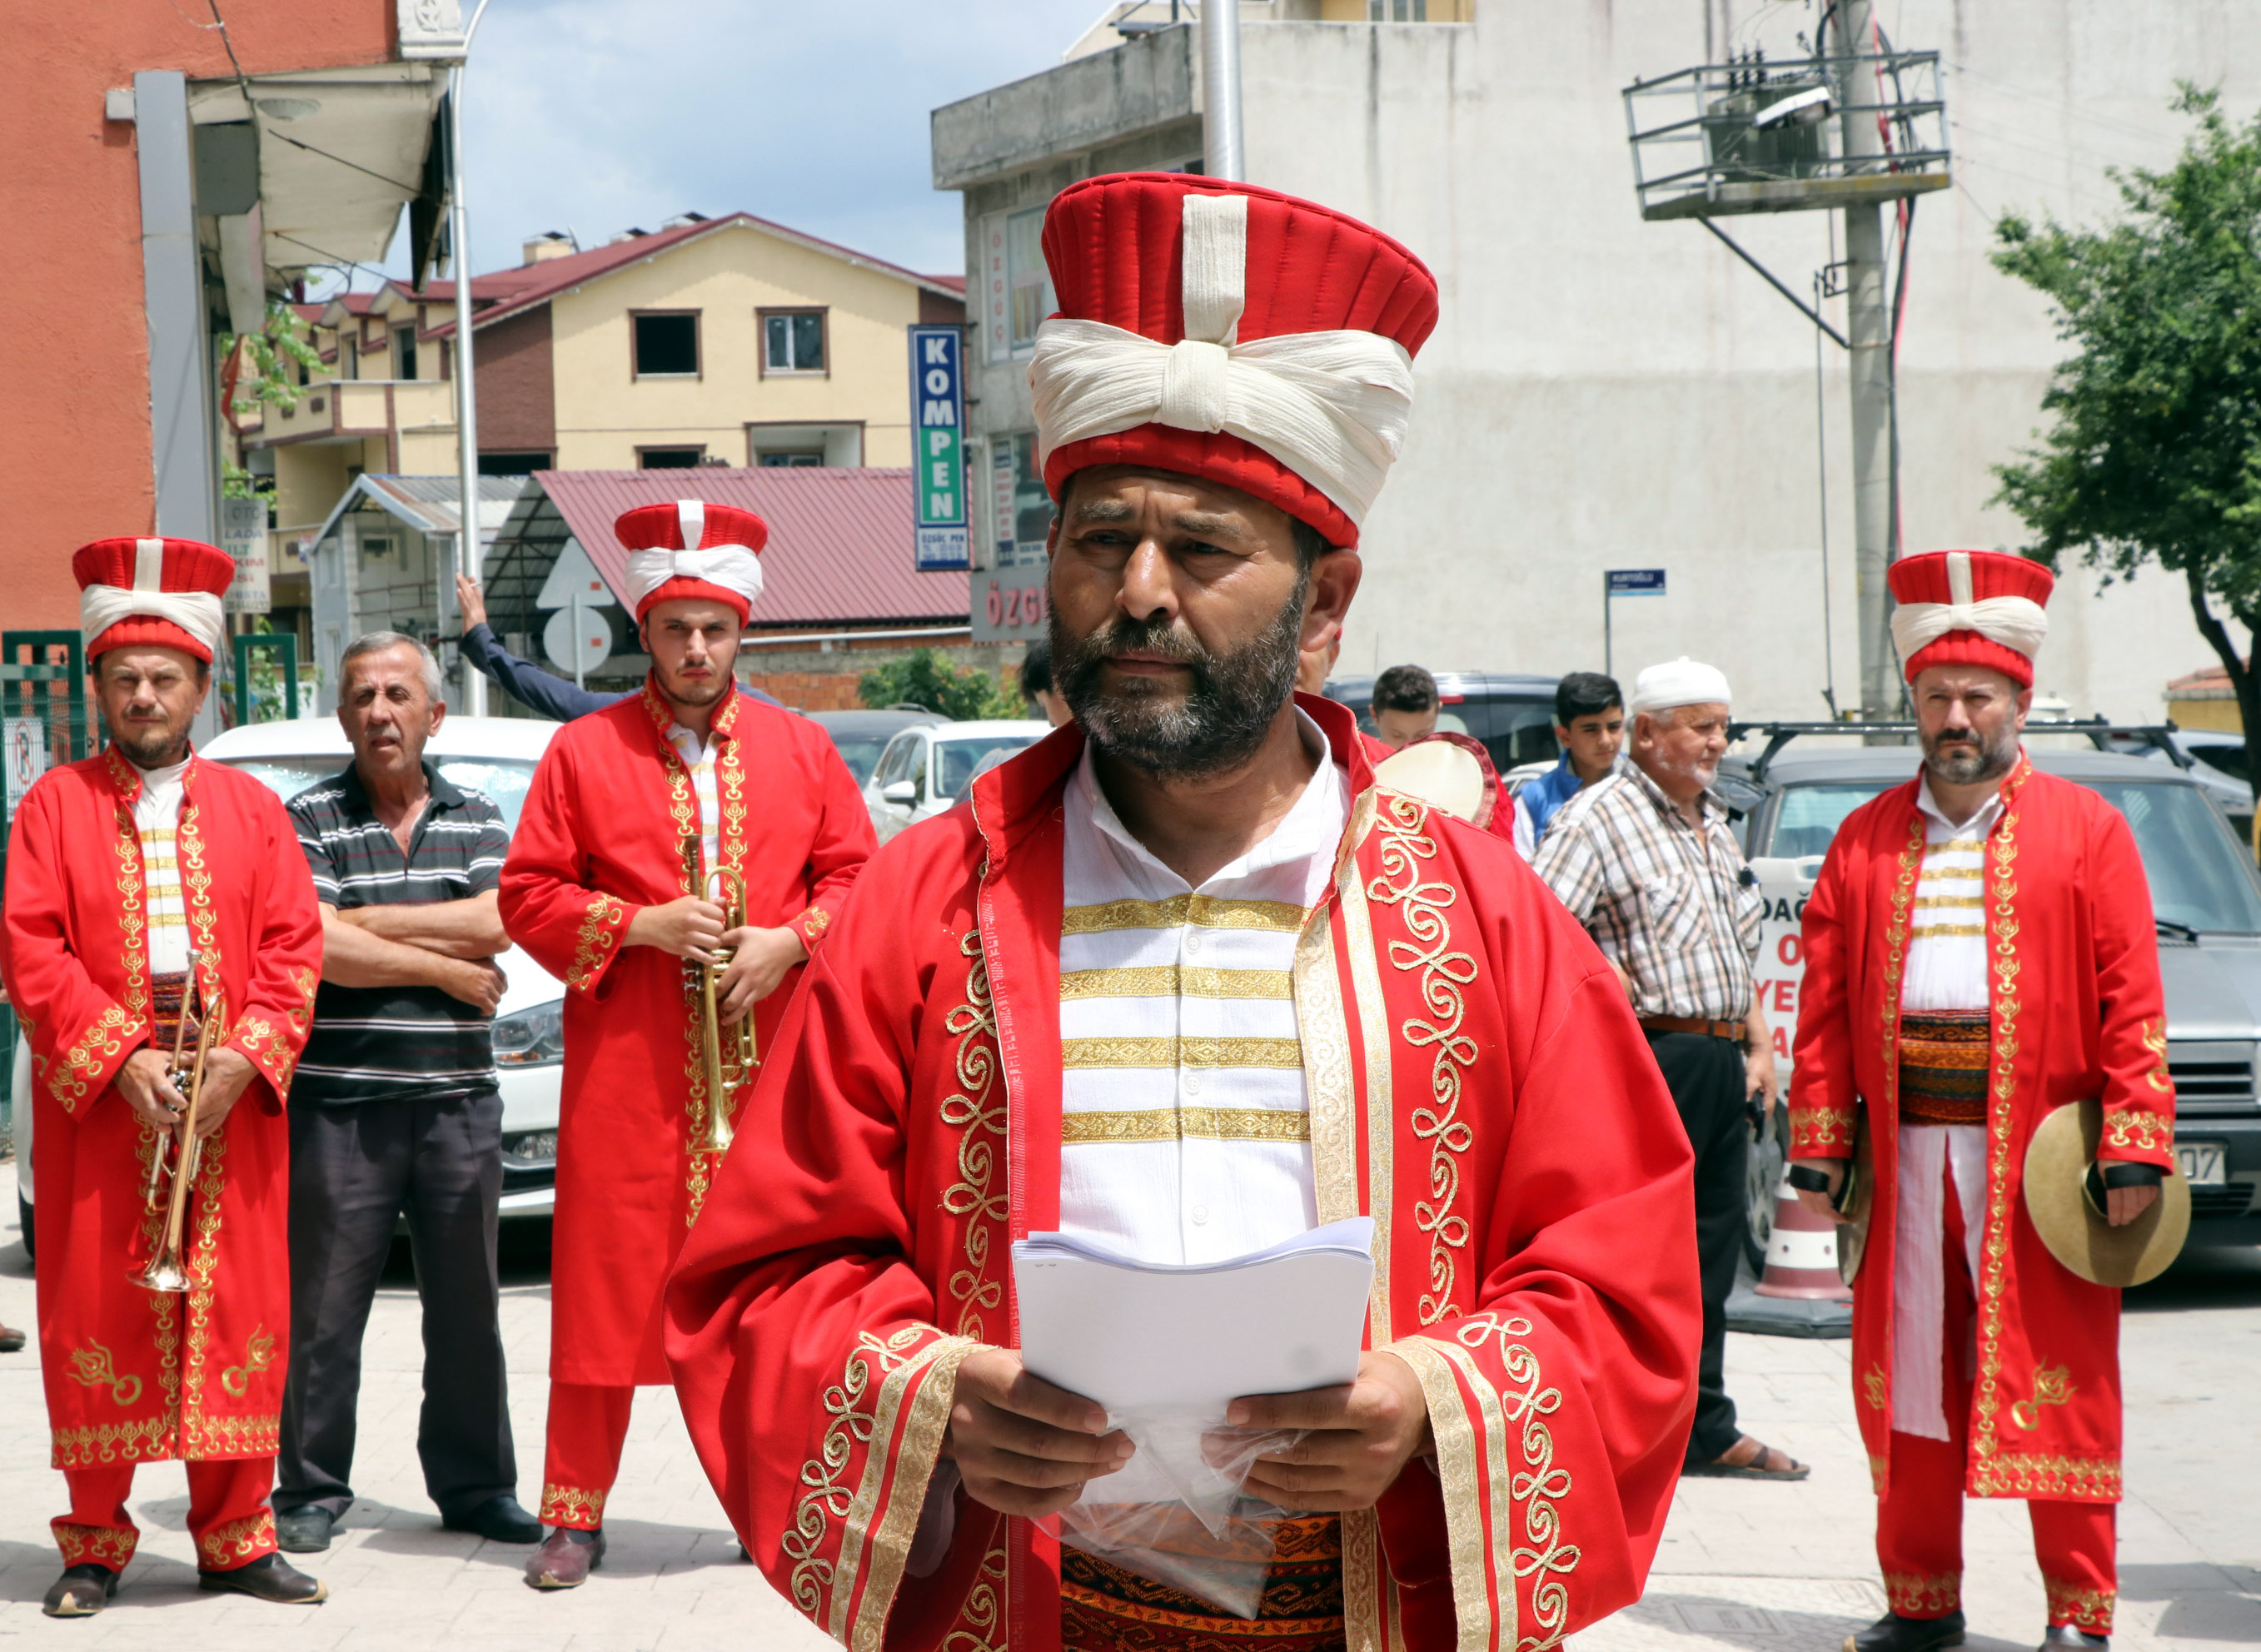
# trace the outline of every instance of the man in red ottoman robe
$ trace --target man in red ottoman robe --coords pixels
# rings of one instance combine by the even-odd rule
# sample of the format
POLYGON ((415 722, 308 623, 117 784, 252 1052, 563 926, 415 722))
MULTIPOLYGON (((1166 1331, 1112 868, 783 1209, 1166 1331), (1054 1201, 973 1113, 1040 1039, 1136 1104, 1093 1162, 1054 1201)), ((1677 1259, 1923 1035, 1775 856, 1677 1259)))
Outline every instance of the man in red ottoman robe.
POLYGON ((12 827, 0 966, 34 1056, 32 1095, 39 1194, 37 1263, 39 1335, 55 1466, 66 1473, 72 1508, 52 1525, 67 1568, 45 1599, 50 1616, 87 1616, 105 1605, 138 1542, 126 1504, 138 1462, 184 1460, 201 1585, 291 1604, 320 1601, 326 1588, 281 1560, 269 1512, 289 1323, 286 1093, 309 1028, 322 950, 315 894, 279 800, 261 783, 194 754, 188 729, 207 692, 233 562, 223 550, 190 540, 118 538, 89 543, 74 556, 85 640, 110 743, 100 755, 48 772, 27 793, 12 827), (129 1279, 154 1255, 167 1213, 145 1210, 144 1186, 186 1103, 169 1073, 185 992, 193 1016, 213 1022, 197 1111, 202 1146, 183 1225, 186 1292, 153 1291, 129 1279))
POLYGON ((564 1063, 553 1253, 552 1379, 542 1519, 556 1529, 528 1564, 535 1588, 574 1587, 603 1558, 602 1514, 620 1463, 635 1386, 668 1382, 658 1335, 661 1288, 722 1159, 714 1144, 697 990, 685 961, 728 953, 717 1007, 726 1031, 752 1015, 757 1058, 771 1052, 785 1003, 875 842, 862 794, 819 725, 738 692, 731 672, 740 632, 760 591, 766 524, 752 512, 687 500, 631 510, 617 520, 635 614, 654 665, 642 692, 564 727, 542 757, 501 876, 500 908, 510 938, 565 984, 564 1063), (718 870, 743 878, 745 925, 727 930, 705 875, 718 870))
POLYGON ((1862 1131, 1875 1167, 1873 1221, 1854 1284, 1854 1398, 1878 1498, 1877 1548, 1891 1612, 1847 1642, 1856 1652, 1914 1652, 1961 1642, 1962 1496, 2027 1499, 2048 1601, 2045 1647, 2104 1648, 2116 1598, 2114 1505, 2121 1495, 2118 1292, 2072 1273, 2045 1246, 2021 1197, 2021 1175, 2035 1130, 2058 1107, 2100 1097, 2102 1180, 2111 1222, 2129 1223, 2154 1202, 2171 1151, 2173 1105, 2156 932, 2144 872, 2128 821, 2097 791, 2035 771, 2021 745, 2052 577, 2040 564, 2000 553, 1950 550, 1893 564, 1894 628, 1921 729, 1921 772, 1845 819, 1803 916, 1805 966, 1791 1098, 1792 1178, 1809 1206, 1824 1211, 1862 1131))
POLYGON ((667 1348, 693 1440, 739 1533, 776 1586, 815 1624, 855 1648, 1209 1647, 1541 1648, 1636 1598, 1659 1537, 1690 1421, 1698 1314, 1685 1138, 1608 964, 1505 842, 1380 786, 1347 707, 1291 693, 1299 651, 1324 648, 1359 585, 1358 528, 1406 429, 1413 352, 1435 324, 1434 281, 1403 247, 1333 211, 1250 186, 1169 174, 1080 182, 1052 201, 1044 241, 1064 314, 1044 325, 1032 372, 1047 484, 1058 501, 1050 581, 1053 671, 1078 720, 976 781, 969 805, 906 832, 879 853, 805 985, 669 1294, 667 1348), (1009 1247, 1030 1230, 1070 1229, 1159 1263, 1220 1261, 1360 1214, 1374 1217, 1376 1269, 1358 1378, 1350 1387, 1235 1400, 1231 1421, 1311 1428, 1296 1450, 1258 1462, 1247 1489, 1296 1514, 1283 1526, 1254 1622, 1061 1542, 1036 1524, 1126 1460, 1098 1408, 1022 1370, 1009 1247))

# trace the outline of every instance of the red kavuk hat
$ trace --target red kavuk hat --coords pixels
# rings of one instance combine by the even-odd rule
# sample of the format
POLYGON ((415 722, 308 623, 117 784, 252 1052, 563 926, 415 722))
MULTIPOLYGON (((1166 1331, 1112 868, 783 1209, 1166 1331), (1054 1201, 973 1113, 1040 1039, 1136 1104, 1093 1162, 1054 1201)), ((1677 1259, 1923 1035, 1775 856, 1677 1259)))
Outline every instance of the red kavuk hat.
POLYGON ((2045 605, 2054 586, 2053 576, 2043 564, 2021 556, 1981 550, 1951 550, 1921 554, 1896 562, 1888 570, 1888 584, 1897 603, 1891 626, 1909 681, 1928 666, 1951 664, 1979 665, 2000 672, 2026 689, 2033 686, 2035 659, 2049 629, 2045 605))
POLYGON ((1048 208, 1042 242, 1061 309, 1040 327, 1030 369, 1044 479, 1055 500, 1073 472, 1094 464, 1132 464, 1186 473, 1243 491, 1316 528, 1331 546, 1356 546, 1362 521, 1403 443, 1412 402, 1411 360, 1439 318, 1435 277, 1409 250, 1380 232, 1324 206, 1245 183, 1174 174, 1133 173, 1090 178, 1063 190, 1048 208))
POLYGON ((694 500, 681 500, 633 508, 615 519, 614 532, 628 553, 626 578, 635 617, 640 621, 657 602, 679 599, 706 599, 729 603, 743 625, 764 585, 759 554, 765 545, 769 528, 762 517, 750 510, 694 500))
POLYGON ((81 591, 82 630, 89 661, 123 645, 160 646, 184 650, 209 664, 226 628, 224 596, 234 576, 235 562, 226 551, 207 543, 187 539, 118 537, 89 542, 75 551, 70 566, 81 591))

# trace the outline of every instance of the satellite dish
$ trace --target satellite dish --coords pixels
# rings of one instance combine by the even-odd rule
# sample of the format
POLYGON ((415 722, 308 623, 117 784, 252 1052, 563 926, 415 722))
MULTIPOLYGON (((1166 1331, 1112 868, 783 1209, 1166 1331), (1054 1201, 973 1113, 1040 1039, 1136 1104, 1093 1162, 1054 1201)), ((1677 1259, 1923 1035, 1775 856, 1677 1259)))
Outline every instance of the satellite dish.
POLYGON ((612 649, 612 631, 605 611, 584 607, 577 608, 560 608, 551 614, 543 632, 543 650, 552 663, 568 674, 592 672, 605 663, 612 649), (575 649, 577 628, 578 632, 579 657, 576 658, 575 649))

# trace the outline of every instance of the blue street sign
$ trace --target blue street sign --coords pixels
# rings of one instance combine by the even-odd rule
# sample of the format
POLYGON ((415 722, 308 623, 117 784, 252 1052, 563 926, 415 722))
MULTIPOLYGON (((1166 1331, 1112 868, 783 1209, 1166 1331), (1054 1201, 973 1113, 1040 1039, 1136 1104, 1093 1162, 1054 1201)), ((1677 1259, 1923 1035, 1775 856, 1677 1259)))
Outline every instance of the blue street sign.
POLYGON ((1666 594, 1666 571, 1662 569, 1615 569, 1606 571, 1606 595, 1612 596, 1654 594, 1666 594))
POLYGON ((964 443, 965 413, 962 333, 957 327, 912 327, 909 330, 915 540, 915 567, 921 571, 964 570, 971 568, 964 443))

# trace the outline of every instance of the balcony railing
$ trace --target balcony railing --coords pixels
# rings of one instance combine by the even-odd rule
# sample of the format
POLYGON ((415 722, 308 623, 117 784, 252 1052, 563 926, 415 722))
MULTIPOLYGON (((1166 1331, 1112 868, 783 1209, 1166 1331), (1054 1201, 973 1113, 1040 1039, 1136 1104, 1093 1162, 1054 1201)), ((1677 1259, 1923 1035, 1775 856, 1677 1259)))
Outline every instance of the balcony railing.
POLYGON ((1655 219, 1820 209, 1897 198, 1948 187, 1949 159, 1937 52, 1895 52, 1787 61, 1704 65, 1628 87, 1623 94, 1642 217, 1655 219), (1878 140, 1874 153, 1848 153, 1842 123, 1848 118, 1875 124, 1878 140))
POLYGON ((454 385, 447 380, 392 380, 325 378, 300 387, 296 406, 289 410, 265 405, 255 418, 247 418, 239 424, 245 436, 257 444, 312 439, 347 440, 364 436, 453 427, 454 385))

